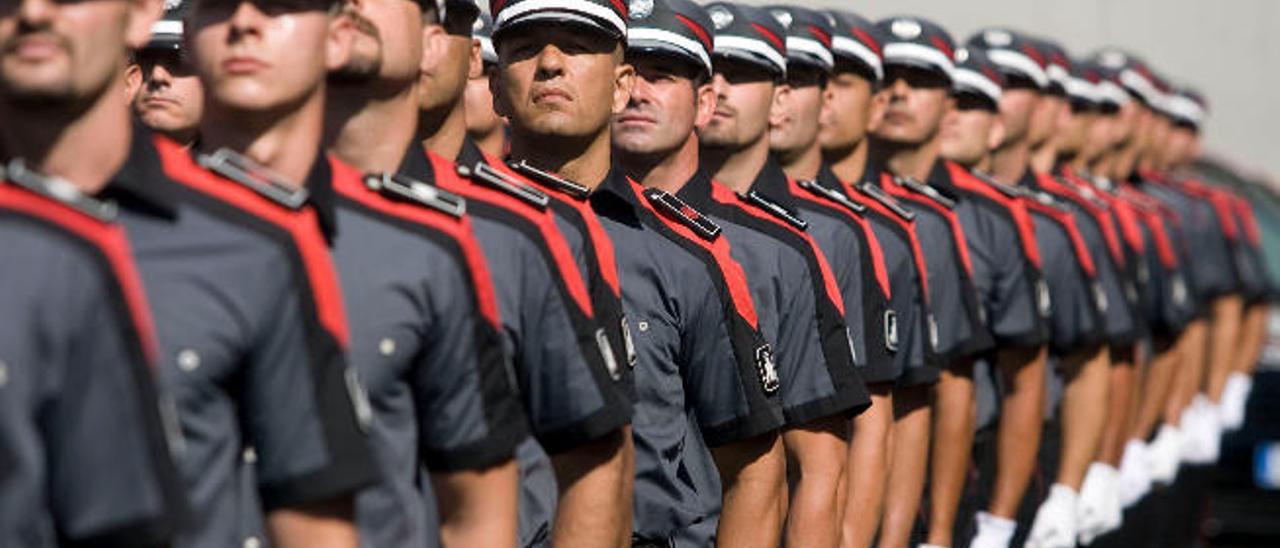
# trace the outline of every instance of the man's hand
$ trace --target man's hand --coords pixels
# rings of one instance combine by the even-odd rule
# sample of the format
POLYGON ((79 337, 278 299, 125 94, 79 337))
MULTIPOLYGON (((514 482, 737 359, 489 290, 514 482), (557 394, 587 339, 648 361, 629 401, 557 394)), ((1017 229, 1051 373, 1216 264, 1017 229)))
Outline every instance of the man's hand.
POLYGON ((1120 473, 1120 498, 1122 506, 1126 508, 1131 507, 1147 495, 1151 487, 1151 479, 1147 455, 1148 449, 1142 441, 1133 438, 1126 444, 1121 462, 1120 473))
POLYGON ((1061 484, 1054 484, 1051 488, 1048 496, 1038 510, 1026 543, 1026 548, 1074 548, 1078 529, 1077 517, 1078 513, 1078 495, 1072 488, 1061 484))
POLYGON ((1120 472, 1111 466, 1100 462, 1094 462, 1090 466, 1080 493, 1078 508, 1078 536, 1080 545, 1089 545, 1097 538, 1120 527, 1123 517, 1120 499, 1120 472))
POLYGON ((1187 463, 1201 465, 1208 465, 1216 462, 1219 455, 1220 439, 1222 430, 1219 421, 1217 406, 1213 405, 1204 394, 1197 394, 1190 405, 1183 413, 1182 420, 1185 439, 1183 443, 1182 459, 1187 463))

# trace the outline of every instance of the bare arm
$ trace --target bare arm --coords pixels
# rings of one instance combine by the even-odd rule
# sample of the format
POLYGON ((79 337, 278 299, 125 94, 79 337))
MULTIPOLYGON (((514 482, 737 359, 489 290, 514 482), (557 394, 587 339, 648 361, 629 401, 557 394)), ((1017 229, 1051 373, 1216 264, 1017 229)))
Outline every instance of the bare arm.
POLYGON ((872 406, 853 420, 853 435, 851 439, 845 496, 846 501, 841 539, 841 548, 870 548, 880 521, 887 482, 891 446, 890 439, 893 421, 892 383, 881 383, 867 386, 871 392, 872 406))
POLYGON ((354 505, 351 497, 343 497, 328 501, 312 503, 290 508, 283 508, 270 512, 267 516, 267 529, 273 546, 280 548, 356 548, 358 544, 358 536, 353 523, 354 505))
POLYGON ((895 387, 894 394, 894 419, 888 481, 885 498, 885 505, 878 546, 882 548, 904 548, 910 545, 911 532, 917 516, 927 473, 931 420, 929 402, 930 386, 895 387))
POLYGON ((1045 392, 1045 377, 1046 347, 1011 349, 1000 350, 996 363, 1009 389, 1004 396, 998 427, 997 456, 997 470, 989 512, 1003 518, 1013 518, 1032 477, 1043 428, 1043 412, 1045 392))
POLYGON ((780 498, 785 484, 785 458, 781 437, 774 432, 739 442, 712 449, 712 454, 720 474, 723 490, 722 510, 717 533, 717 545, 738 548, 773 548, 779 545, 782 527, 781 502, 780 498))
POLYGON ((1241 338, 1241 330, 1244 312, 1242 299, 1237 294, 1217 298, 1213 304, 1213 318, 1211 326, 1211 333, 1208 338, 1209 352, 1207 378, 1203 390, 1213 402, 1220 401, 1227 379, 1232 372, 1234 363, 1233 354, 1248 353, 1248 347, 1237 346, 1241 338))
MULTIPOLYGON (((1165 348, 1156 348, 1148 359, 1145 371, 1137 384, 1134 395, 1137 400, 1137 410, 1127 437, 1131 439, 1146 439, 1160 421, 1173 384, 1177 362, 1177 356, 1173 349, 1166 346, 1165 348)), ((1170 424, 1176 424, 1178 420, 1176 414, 1170 424)))
POLYGON ((621 539, 629 539, 631 531, 633 472, 631 468, 633 447, 630 426, 615 433, 556 455, 552 459, 560 492, 560 499, 553 529, 553 543, 557 548, 613 546, 621 539))
POLYGON ((972 361, 967 361, 942 371, 940 381, 936 386, 933 413, 935 418, 930 467, 930 497, 928 543, 940 546, 951 546, 957 511, 969 469, 976 422, 976 404, 972 361))
POLYGON ((1066 370, 1067 383, 1061 404, 1062 414, 1062 435, 1061 462, 1056 481, 1079 492, 1089 465, 1097 457, 1107 420, 1110 373, 1110 356, 1106 347, 1099 346, 1078 351, 1067 356, 1063 365, 1066 370))
POLYGON ((1097 460, 1117 468, 1130 430, 1132 404, 1134 400, 1135 372, 1134 353, 1131 347, 1124 349, 1111 348, 1111 364, 1108 375, 1109 390, 1108 407, 1103 436, 1097 460))
POLYGON ((789 468, 794 464, 797 472, 795 484, 791 486, 791 494, 785 535, 787 546, 828 547, 834 548, 839 542, 839 524, 844 502, 839 498, 840 486, 845 480, 845 469, 848 447, 848 420, 842 415, 813 421, 803 427, 786 430, 783 435, 789 468))
POLYGON ((437 498, 440 515, 440 535, 444 546, 448 548, 481 548, 497 546, 514 546, 517 541, 517 529, 518 469, 513 459, 485 469, 431 474, 433 492, 437 498))

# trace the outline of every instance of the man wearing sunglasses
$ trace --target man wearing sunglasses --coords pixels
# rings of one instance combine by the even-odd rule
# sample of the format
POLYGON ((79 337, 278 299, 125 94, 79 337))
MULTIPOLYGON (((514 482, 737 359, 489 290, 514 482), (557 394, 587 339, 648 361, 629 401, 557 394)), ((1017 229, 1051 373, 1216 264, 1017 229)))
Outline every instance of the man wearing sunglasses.
POLYGON ((148 44, 134 54, 134 60, 141 78, 141 83, 132 101, 135 113, 143 124, 185 146, 191 146, 197 139, 199 125, 203 111, 203 89, 198 77, 192 72, 184 45, 184 17, 192 0, 186 0, 173 9, 167 11, 163 19, 152 26, 152 36, 148 44))

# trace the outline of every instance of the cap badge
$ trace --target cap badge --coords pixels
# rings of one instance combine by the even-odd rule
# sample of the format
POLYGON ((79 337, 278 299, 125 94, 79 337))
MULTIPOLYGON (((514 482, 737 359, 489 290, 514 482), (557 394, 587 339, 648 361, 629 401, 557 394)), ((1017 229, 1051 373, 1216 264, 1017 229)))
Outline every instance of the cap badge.
POLYGON ((164 0, 163 8, 165 12, 167 12, 175 10, 181 6, 183 0, 164 0))
POLYGON ((482 30, 484 26, 484 19, 481 17, 476 17, 473 23, 472 28, 473 32, 478 32, 482 30))
POLYGON ((789 12, 782 10, 773 10, 771 13, 778 22, 785 28, 790 28, 793 18, 789 12))
POLYGON ((893 22, 891 26, 891 32, 898 38, 906 40, 911 40, 917 38, 922 34, 923 30, 920 24, 914 20, 906 19, 898 19, 893 22))
POLYGON ((958 48, 955 53, 955 61, 958 63, 963 63, 968 61, 969 57, 969 51, 965 48, 958 48))
POLYGON ((644 19, 651 15, 654 7, 654 0, 631 0, 629 7, 630 18, 634 20, 644 19))
POLYGON ((983 39, 988 47, 1006 47, 1012 44, 1013 38, 1009 32, 1002 30, 989 30, 983 33, 983 39))
POLYGON ((726 28, 732 24, 734 20, 733 14, 728 10, 719 6, 715 6, 708 10, 711 19, 716 30, 721 30, 726 28))

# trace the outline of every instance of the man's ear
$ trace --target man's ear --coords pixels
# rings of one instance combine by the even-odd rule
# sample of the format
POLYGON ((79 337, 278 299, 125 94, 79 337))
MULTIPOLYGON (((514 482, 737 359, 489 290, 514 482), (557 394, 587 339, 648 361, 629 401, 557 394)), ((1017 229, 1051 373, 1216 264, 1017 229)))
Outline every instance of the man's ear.
POLYGON ((143 84, 144 78, 142 72, 141 66, 136 63, 130 63, 125 70, 125 92, 127 101, 132 104, 143 84))
POLYGON ((700 86, 695 89, 695 127, 702 127, 709 123, 714 115, 717 104, 717 95, 714 88, 709 82, 700 86))
POLYGON ((337 14, 330 16, 329 27, 325 42, 325 61, 326 71, 335 71, 346 65, 350 60, 356 30, 354 19, 344 10, 337 14))
POLYGON ((1005 133, 1005 126, 1001 117, 995 114, 994 120, 989 129, 987 137, 986 147, 989 152, 997 149, 1004 143, 1005 133))
POLYGON ((151 26, 162 17, 164 10, 164 0, 128 0, 128 21, 125 30, 125 46, 131 50, 136 50, 145 45, 151 38, 151 26))
POLYGON ((484 69, 481 42, 477 39, 473 38, 471 42, 471 46, 469 58, 470 60, 468 75, 469 80, 481 77, 484 69))
POLYGON ((442 25, 436 24, 425 24, 422 28, 422 49, 423 53, 419 68, 425 69, 436 66, 436 63, 447 55, 448 40, 449 36, 442 25))
POLYGON ((770 105, 769 118, 769 126, 774 127, 780 124, 786 117, 790 108, 791 88, 788 84, 779 84, 774 86, 772 101, 770 105))
POLYGON ((615 84, 613 96, 612 114, 619 114, 624 110, 629 102, 634 84, 635 74, 635 70, 633 66, 624 62, 619 62, 614 71, 615 84))

